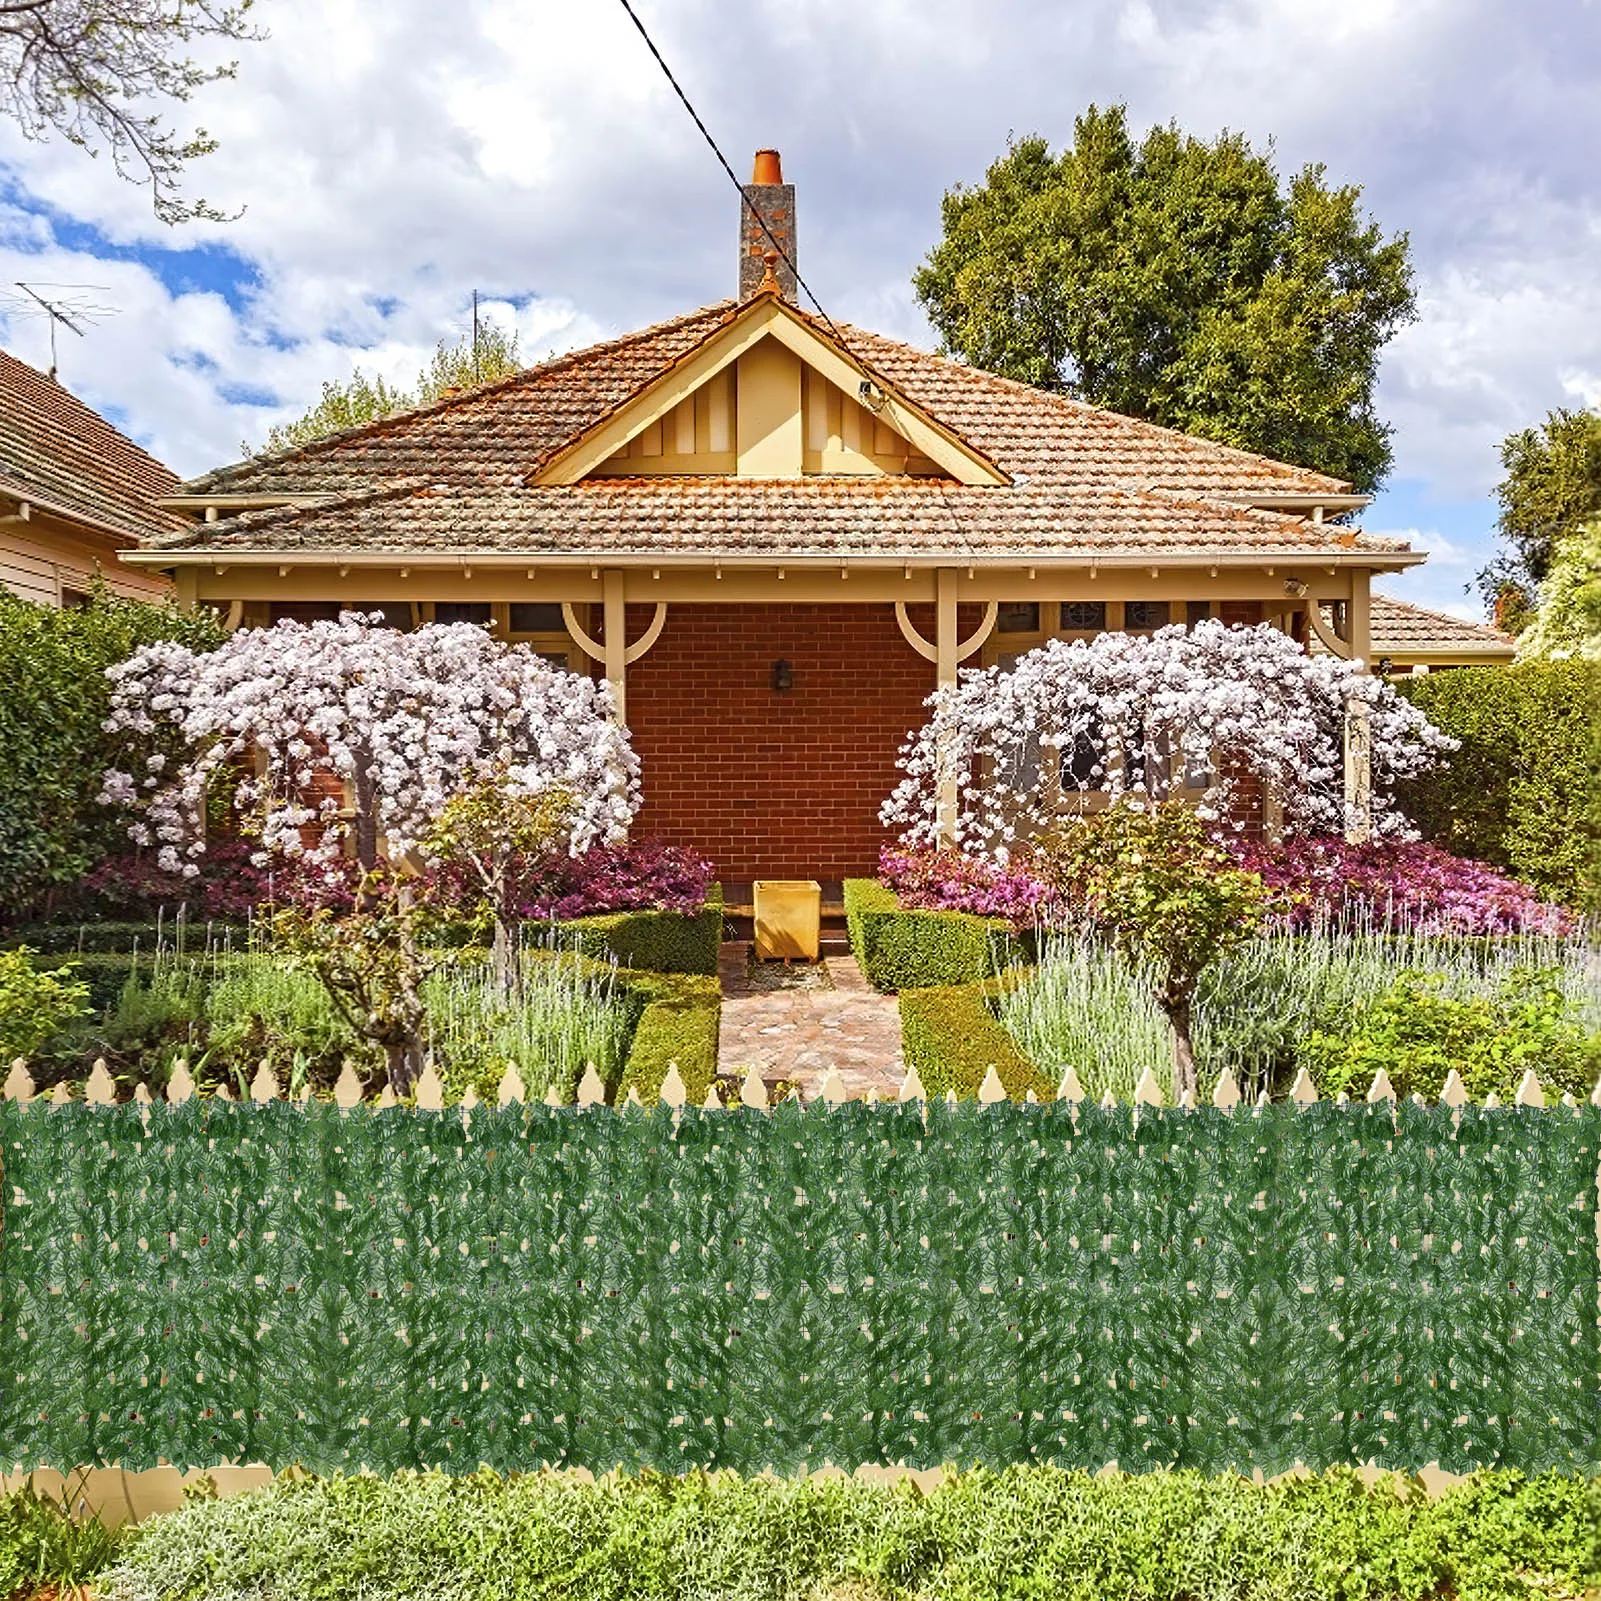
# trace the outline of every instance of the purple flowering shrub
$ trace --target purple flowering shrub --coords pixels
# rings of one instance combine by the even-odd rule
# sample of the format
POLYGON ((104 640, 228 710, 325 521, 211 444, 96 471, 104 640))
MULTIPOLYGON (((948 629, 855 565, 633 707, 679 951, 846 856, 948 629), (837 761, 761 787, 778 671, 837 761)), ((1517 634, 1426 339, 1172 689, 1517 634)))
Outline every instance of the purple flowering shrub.
POLYGON ((318 865, 299 859, 258 865, 259 844, 234 838, 211 842, 192 876, 162 867, 151 849, 136 850, 107 857, 74 886, 69 903, 82 915, 141 918, 184 908, 191 920, 242 923, 268 905, 329 906, 335 910, 349 910, 354 900, 354 863, 318 865))
POLYGON ((879 881, 895 892, 903 906, 914 909, 963 911, 982 916, 1003 918, 1015 928, 1027 927, 1045 916, 1053 895, 1045 883, 1017 864, 1006 867, 958 851, 927 846, 885 846, 880 850, 879 881))
POLYGON ((1302 929, 1330 921, 1359 923, 1367 927, 1437 934, 1484 935, 1542 932, 1563 934, 1572 927, 1571 913, 1542 900, 1533 888, 1481 863, 1457 857, 1427 842, 1384 840, 1354 845, 1334 836, 1299 836, 1277 845, 1249 839, 1228 840, 1244 868, 1260 875, 1266 885, 1287 895, 1292 909, 1281 916, 1288 927, 1302 929))
POLYGON ((519 887, 518 914, 524 918, 567 920, 588 915, 637 910, 655 910, 694 915, 703 908, 716 871, 713 864, 695 851, 654 838, 617 845, 596 844, 577 857, 559 855, 528 864, 519 887))

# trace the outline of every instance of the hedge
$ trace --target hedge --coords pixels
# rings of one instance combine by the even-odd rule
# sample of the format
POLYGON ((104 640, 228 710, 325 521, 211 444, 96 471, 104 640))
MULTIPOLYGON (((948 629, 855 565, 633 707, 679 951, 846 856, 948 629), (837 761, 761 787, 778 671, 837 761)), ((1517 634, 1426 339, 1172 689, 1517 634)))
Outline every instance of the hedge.
POLYGON ((1555 900, 1592 910, 1601 910, 1601 662, 1530 662, 1511 665, 1456 669, 1397 680, 1397 687, 1440 728, 1463 743, 1430 774, 1398 786, 1401 807, 1429 839, 1459 855, 1485 861, 1531 883, 1555 900))
POLYGON ((1601 1486, 1575 1477, 1493 1473, 1452 1487, 1432 1502, 1412 1484, 1386 1479, 1367 1487, 1351 1470, 1264 1485, 1187 1473, 1092 1476, 1042 1466, 955 1475, 924 1496, 907 1480, 894 1487, 848 1479, 618 1478, 594 1485, 568 1475, 450 1479, 434 1474, 279 1481, 266 1491, 194 1503, 132 1530, 96 1590, 109 1601, 179 1601, 242 1596, 338 1601, 355 1595, 425 1601, 665 1601, 713 1597, 742 1601, 791 1601, 802 1596, 847 1601, 1106 1601, 1306 1601, 1310 1596, 1338 1601, 1525 1601, 1533 1595, 1577 1594, 1596 1580, 1595 1531, 1601 1523, 1601 1486))
POLYGON ((1027 940, 1014 934, 1004 919, 985 918, 962 912, 902 908, 894 892, 874 879, 845 879, 844 902, 850 944, 863 973, 876 988, 883 992, 981 981, 1027 957, 1027 940))
POLYGON ((623 993, 637 999, 639 1010, 624 1072, 615 1090, 615 1101, 625 1101, 631 1088, 637 1090, 643 1104, 656 1105, 670 1065, 675 1062, 691 1103, 702 1105, 715 1077, 718 1059, 720 1019, 720 987, 716 977, 700 974, 643 973, 637 970, 618 974, 623 993))
POLYGON ((0 1104, 5 1197, 0 1277, 0 1461, 25 1465, 207 1466, 228 1459, 321 1471, 570 1467, 794 1472, 833 1464, 1159 1466, 1278 1475, 1297 1464, 1599 1473, 1596 1184, 1601 1109, 1270 1104, 1255 1114, 1086 1105, 871 1105, 591 1112, 535 1105, 428 1111, 202 1099, 176 1106, 0 1104))
POLYGON ((127 847, 126 819, 98 802, 103 775, 117 748, 101 727, 109 712, 110 687, 104 673, 143 644, 172 638, 197 649, 208 649, 223 638, 219 622, 209 610, 183 615, 175 607, 118 599, 97 585, 89 606, 62 610, 25 601, 0 589, 0 811, 0 911, 15 918, 54 889, 74 883, 114 846, 127 847))
POLYGON ((699 913, 687 914, 654 910, 627 911, 585 917, 554 925, 555 942, 597 959, 615 959, 620 967, 666 973, 716 975, 723 930, 723 898, 720 884, 711 885, 705 906, 699 913))
POLYGON ((1024 1054, 994 1011, 992 1001, 1012 981, 1004 977, 970 984, 902 990, 899 997, 903 1058, 908 1069, 915 1067, 928 1095, 941 1097, 953 1090, 961 1100, 975 1097, 992 1064, 1011 1099, 1021 1101, 1031 1088, 1041 1101, 1052 1098, 1055 1087, 1024 1054))

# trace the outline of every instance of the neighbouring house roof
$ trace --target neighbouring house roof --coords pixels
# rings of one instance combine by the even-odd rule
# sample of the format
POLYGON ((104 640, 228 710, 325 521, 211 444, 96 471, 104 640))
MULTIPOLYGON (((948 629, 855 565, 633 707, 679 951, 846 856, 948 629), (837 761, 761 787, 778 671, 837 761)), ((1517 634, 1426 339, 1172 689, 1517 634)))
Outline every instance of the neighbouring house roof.
POLYGON ((1364 558, 1395 566, 1411 560, 1406 543, 1290 514, 1289 504, 1350 498, 1348 483, 1050 394, 852 327, 838 331, 790 306, 786 312, 994 469, 992 484, 897 476, 715 477, 598 477, 567 484, 534 482, 544 468, 730 329, 773 303, 764 292, 740 303, 724 302, 537 366, 507 379, 291 450, 219 469, 182 486, 185 499, 225 514, 213 522, 160 533, 146 543, 159 551, 504 553, 522 556, 872 556, 969 559, 1086 554, 1115 558, 1152 552, 1219 558, 1231 553, 1364 558), (297 504, 261 505, 280 496, 297 504))
MULTIPOLYGON (((1418 662, 1441 665, 1461 663, 1511 661, 1515 653, 1515 637, 1489 626, 1401 601, 1376 591, 1371 596, 1370 626, 1373 658, 1389 658, 1399 664, 1418 662)), ((1314 636, 1308 643, 1313 653, 1324 653, 1325 648, 1314 636)))
POLYGON ((171 537, 190 526, 184 518, 151 505, 157 499, 175 492, 178 477, 55 380, 6 353, 0 351, 0 494, 29 504, 93 533, 134 539, 171 537))

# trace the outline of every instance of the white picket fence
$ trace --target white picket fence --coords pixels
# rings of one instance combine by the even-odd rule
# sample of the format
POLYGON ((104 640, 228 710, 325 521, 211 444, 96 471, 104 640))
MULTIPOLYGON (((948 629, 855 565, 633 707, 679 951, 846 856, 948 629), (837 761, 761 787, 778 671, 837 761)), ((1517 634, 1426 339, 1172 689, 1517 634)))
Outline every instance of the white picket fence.
MULTIPOLYGON (((115 1082, 103 1057, 97 1061, 84 1085, 83 1100, 88 1105, 112 1105, 118 1100, 115 1082)), ((27 1103, 39 1098, 25 1059, 16 1058, 0 1091, 0 1099, 27 1103)), ((413 1105, 420 1110, 442 1110, 445 1104, 443 1083, 430 1062, 417 1082, 413 1105)), ((178 1060, 161 1095, 168 1104, 180 1104, 198 1093, 185 1059, 178 1060)), ((347 1062, 334 1089, 334 1101, 348 1111, 364 1101, 363 1084, 347 1062)), ((577 1086, 576 1106, 586 1108, 605 1104, 605 1084, 591 1062, 577 1086)), ((502 1107, 528 1101, 524 1081, 514 1063, 508 1063, 498 1086, 497 1104, 502 1107)), ((766 1110, 770 1103, 765 1082, 753 1067, 741 1085, 738 1105, 751 1110, 766 1110)), ((1535 1072, 1526 1070, 1512 1102, 1518 1107, 1543 1108, 1550 1104, 1535 1072)), ((1226 1072, 1219 1077, 1210 1098, 1213 1107, 1229 1113, 1244 1103, 1234 1077, 1226 1072)), ((263 1061, 251 1086, 250 1100, 258 1105, 283 1098, 275 1075, 263 1061)), ((661 1089, 661 1102, 677 1109, 687 1104, 688 1092, 675 1062, 671 1063, 661 1089)), ((822 1079, 817 1096, 831 1107, 851 1099, 838 1069, 831 1069, 822 1079)), ((1162 1106, 1166 1099, 1153 1073, 1148 1068, 1134 1090, 1135 1106, 1162 1106)), ((1438 1103, 1460 1108, 1468 1103, 1466 1087, 1454 1068, 1441 1088, 1438 1103)), ((1066 1070, 1055 1099, 1078 1105, 1089 1098, 1075 1070, 1066 1070)), ((1290 1090, 1290 1100, 1299 1107, 1314 1104, 1320 1097, 1308 1073, 1302 1068, 1290 1090)), ((991 1065, 977 1094, 979 1103, 992 1104, 1008 1098, 995 1067, 991 1065)), ((902 1103, 929 1098, 915 1068, 908 1070, 896 1098, 902 1103)), ((1366 1096, 1367 1103, 1398 1100, 1386 1072, 1381 1068, 1366 1096)), ((49 1105, 67 1105, 75 1099, 69 1084, 59 1083, 48 1098, 49 1105)), ((143 1082, 133 1092, 133 1101, 149 1106, 157 1099, 143 1082)), ((400 1104, 387 1085, 375 1104, 380 1109, 400 1104)), ((714 1085, 703 1104, 707 1110, 725 1110, 714 1085)), ((543 1100, 550 1107, 569 1104, 553 1087, 543 1100)), ((470 1111, 480 1100, 470 1087, 460 1104, 470 1111)), ((1574 1095, 1565 1092, 1558 1103, 1574 1110, 1580 1105, 1574 1095)), ((1194 1108, 1198 1101, 1189 1090, 1179 1100, 1180 1107, 1194 1108)), ((1590 1104, 1601 1108, 1600 1080, 1589 1097, 1590 1104)), ((641 1105, 636 1089, 631 1089, 623 1104, 641 1105)), ((1265 1091, 1252 1108, 1257 1112, 1269 1104, 1265 1091)), ((1107 1108, 1117 1103, 1109 1090, 1099 1103, 1107 1108)), ((214 1092, 217 1099, 234 1099, 225 1086, 214 1092)), ((1485 1101, 1486 1108, 1503 1104, 1493 1092, 1485 1101)), ((865 1100, 875 1105, 881 1097, 870 1089, 865 1100)), ((1428 1104, 1421 1094, 1410 1097, 1418 1105, 1428 1104)), ((1335 1104, 1349 1104, 1349 1097, 1342 1092, 1335 1104)), ((311 1099, 309 1087, 301 1091, 300 1101, 311 1099)), ((1032 1089, 1025 1102, 1040 1104, 1032 1089)), ((950 1090, 945 1099, 954 1104, 959 1098, 950 1090)))

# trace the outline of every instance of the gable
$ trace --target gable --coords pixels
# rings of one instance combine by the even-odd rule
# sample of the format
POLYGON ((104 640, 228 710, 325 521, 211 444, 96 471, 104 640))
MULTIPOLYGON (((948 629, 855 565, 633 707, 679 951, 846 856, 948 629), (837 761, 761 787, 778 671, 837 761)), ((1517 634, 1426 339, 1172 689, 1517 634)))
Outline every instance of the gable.
POLYGON ((662 416, 639 426, 623 446, 593 468, 588 476, 712 475, 785 476, 848 474, 869 476, 900 475, 951 479, 951 475, 894 426, 769 336, 706 379, 662 416))
POLYGON ((861 365, 775 296, 757 297, 692 353, 574 440, 541 468, 534 481, 541 485, 568 485, 594 477, 683 475, 788 478, 821 475, 937 477, 968 484, 1000 485, 1009 481, 991 461, 876 376, 864 380, 861 365))

